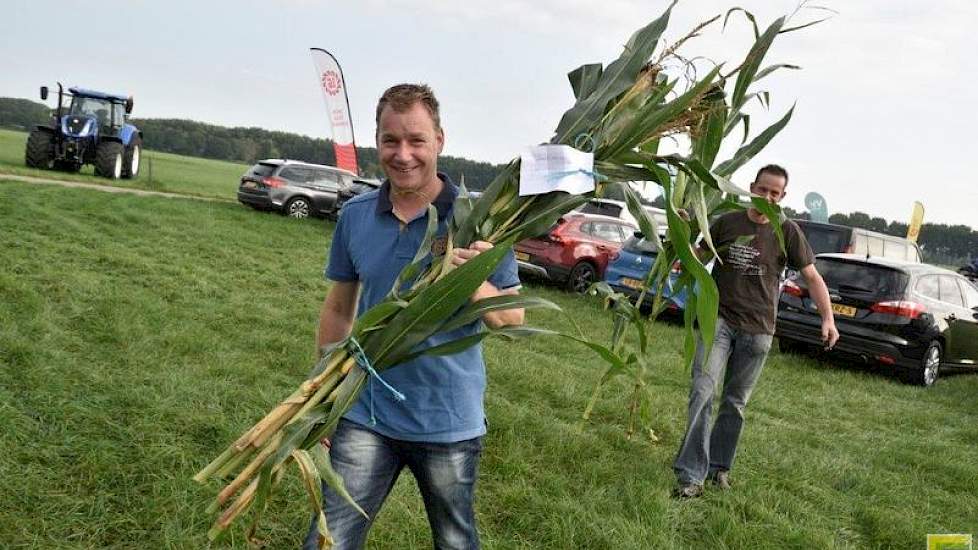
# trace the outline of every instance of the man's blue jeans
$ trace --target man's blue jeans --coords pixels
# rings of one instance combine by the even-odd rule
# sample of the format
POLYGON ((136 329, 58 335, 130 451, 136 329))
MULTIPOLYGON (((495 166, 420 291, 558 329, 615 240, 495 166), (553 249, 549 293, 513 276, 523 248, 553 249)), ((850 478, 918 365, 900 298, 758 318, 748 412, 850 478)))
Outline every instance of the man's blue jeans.
POLYGON ((695 483, 702 484, 707 477, 720 470, 730 470, 733 466, 737 445, 744 422, 744 410, 761 372, 773 338, 767 334, 751 334, 732 328, 722 318, 718 318, 712 350, 708 359, 704 362, 703 342, 699 340, 692 370, 692 384, 689 398, 687 430, 674 464, 674 471, 681 484, 695 483), (722 375, 723 383, 719 411, 715 424, 710 424, 714 394, 722 375))
MULTIPOLYGON (((481 437, 456 443, 432 443, 400 441, 383 436, 353 422, 341 420, 331 440, 331 465, 342 477, 350 494, 369 516, 369 521, 323 483, 324 505, 329 531, 334 540, 334 550, 361 549, 364 545, 368 530, 404 466, 412 472, 423 498, 436 549, 478 549, 479 542, 474 513, 474 492, 481 449, 481 437)), ((316 531, 314 522, 302 548, 309 550, 316 549, 316 531)))

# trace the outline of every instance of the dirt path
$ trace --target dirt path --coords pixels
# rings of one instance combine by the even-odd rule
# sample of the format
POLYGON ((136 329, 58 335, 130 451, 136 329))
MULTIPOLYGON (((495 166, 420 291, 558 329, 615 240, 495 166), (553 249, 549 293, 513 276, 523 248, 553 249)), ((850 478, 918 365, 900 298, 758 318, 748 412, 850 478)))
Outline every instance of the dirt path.
POLYGON ((234 202, 229 199, 223 199, 212 197, 204 197, 181 194, 120 187, 87 183, 76 181, 50 179, 4 173, 0 172, 0 184, 5 180, 36 184, 42 184, 59 185, 64 187, 81 188, 113 193, 125 193, 143 196, 153 196, 188 199, 211 202, 234 202))

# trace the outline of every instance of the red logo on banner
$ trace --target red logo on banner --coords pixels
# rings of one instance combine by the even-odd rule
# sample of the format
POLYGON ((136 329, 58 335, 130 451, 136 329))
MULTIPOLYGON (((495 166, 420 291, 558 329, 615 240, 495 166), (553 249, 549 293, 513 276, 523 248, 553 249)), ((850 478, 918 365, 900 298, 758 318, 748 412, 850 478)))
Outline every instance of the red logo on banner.
POLYGON ((326 93, 332 96, 338 94, 341 88, 341 80, 338 74, 335 71, 329 70, 322 74, 321 79, 322 87, 326 93))

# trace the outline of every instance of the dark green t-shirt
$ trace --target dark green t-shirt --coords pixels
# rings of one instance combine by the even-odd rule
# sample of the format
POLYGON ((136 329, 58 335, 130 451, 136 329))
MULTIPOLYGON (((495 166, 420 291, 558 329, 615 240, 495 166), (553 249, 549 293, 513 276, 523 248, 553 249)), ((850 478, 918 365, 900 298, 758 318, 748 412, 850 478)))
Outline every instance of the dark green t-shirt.
POLYGON ((783 221, 781 225, 788 256, 781 250, 777 237, 770 223, 760 224, 752 222, 745 210, 721 216, 711 227, 711 236, 721 258, 713 267, 713 277, 719 289, 719 315, 734 328, 750 333, 774 334, 780 274, 787 265, 799 270, 814 262, 814 254, 798 225, 790 220, 783 221), (754 235, 753 239, 737 244, 738 237, 754 235))

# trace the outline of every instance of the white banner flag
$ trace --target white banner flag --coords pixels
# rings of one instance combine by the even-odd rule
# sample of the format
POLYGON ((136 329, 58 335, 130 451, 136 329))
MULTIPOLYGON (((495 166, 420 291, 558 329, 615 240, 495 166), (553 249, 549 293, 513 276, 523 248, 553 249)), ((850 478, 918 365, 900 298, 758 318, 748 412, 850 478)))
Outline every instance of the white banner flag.
POLYGON ((311 53, 317 73, 317 80, 324 97, 331 128, 337 167, 358 173, 354 135, 347 93, 342 71, 335 57, 325 50, 317 48, 311 48, 311 53))

